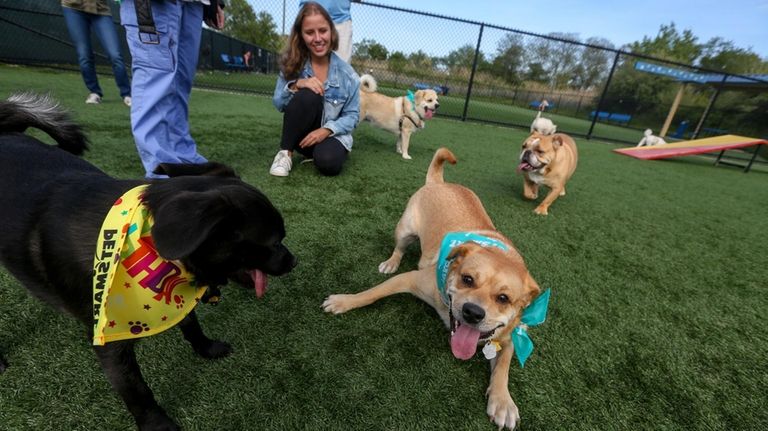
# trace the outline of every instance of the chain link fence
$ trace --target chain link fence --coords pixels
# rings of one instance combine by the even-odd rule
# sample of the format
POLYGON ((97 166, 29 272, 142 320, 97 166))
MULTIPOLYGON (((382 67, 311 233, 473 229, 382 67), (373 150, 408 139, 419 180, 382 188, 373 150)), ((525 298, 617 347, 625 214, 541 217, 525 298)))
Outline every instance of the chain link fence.
MULTIPOLYGON (((543 100, 549 104, 543 113, 557 123, 559 131, 579 136, 636 144, 647 127, 673 141, 728 133, 761 138, 768 138, 768 75, 756 76, 731 75, 626 52, 597 37, 578 42, 578 36, 560 33, 537 34, 500 26, 449 17, 450 9, 428 13, 373 3, 353 1, 352 5, 353 27, 353 67, 360 73, 370 73, 378 80, 380 92, 394 96, 420 88, 435 88, 441 95, 438 116, 517 127, 528 128, 543 100)), ((58 0, 0 0, 0 62, 39 65, 77 69, 76 54, 68 35, 58 0)), ((232 38, 205 28, 200 49, 199 71, 195 84, 199 86, 271 95, 278 70, 276 50, 232 38)), ((267 30, 279 38, 289 32, 298 10, 298 0, 247 0, 257 16, 266 17, 267 30)), ((105 54, 97 50, 101 72, 110 73, 105 54)), ((122 41, 124 36, 115 4, 113 14, 122 41)), ((125 60, 130 61, 129 49, 122 47, 125 60)))

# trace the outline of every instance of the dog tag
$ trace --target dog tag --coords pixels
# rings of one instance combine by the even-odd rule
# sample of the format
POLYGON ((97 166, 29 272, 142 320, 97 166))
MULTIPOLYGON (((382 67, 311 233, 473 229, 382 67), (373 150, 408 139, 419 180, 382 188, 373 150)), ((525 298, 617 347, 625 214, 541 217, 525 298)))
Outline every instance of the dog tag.
POLYGON ((501 349, 497 342, 492 341, 488 341, 483 348, 482 351, 486 359, 489 360, 494 359, 497 355, 497 351, 501 349))

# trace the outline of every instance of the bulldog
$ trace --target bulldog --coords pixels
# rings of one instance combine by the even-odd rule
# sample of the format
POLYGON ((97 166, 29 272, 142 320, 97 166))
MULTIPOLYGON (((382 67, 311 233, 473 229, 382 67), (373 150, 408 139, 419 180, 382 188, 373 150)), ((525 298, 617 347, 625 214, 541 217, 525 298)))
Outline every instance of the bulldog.
POLYGON ((409 244, 418 239, 422 248, 418 269, 397 275, 374 287, 360 293, 330 295, 322 305, 326 312, 338 314, 362 307, 395 293, 410 293, 435 308, 450 333, 450 348, 455 357, 464 361, 474 357, 479 345, 491 365, 490 383, 486 392, 488 397, 486 413, 498 427, 513 429, 519 421, 519 411, 509 392, 508 383, 509 369, 514 353, 522 366, 532 348, 532 343, 520 343, 523 328, 543 322, 550 290, 542 294, 539 286, 528 271, 521 256, 509 239, 496 230, 477 195, 464 186, 443 182, 442 167, 445 161, 455 163, 456 159, 449 150, 442 148, 435 153, 427 174, 426 184, 411 197, 395 231, 396 246, 390 258, 379 265, 379 272, 389 274, 396 271, 409 244))
POLYGON ((549 207, 558 197, 566 194, 565 186, 577 167, 578 155, 576 145, 573 139, 568 135, 561 133, 550 135, 544 135, 534 131, 523 143, 519 159, 518 172, 522 172, 524 177, 524 197, 531 200, 537 199, 539 186, 542 184, 550 188, 550 192, 539 205, 535 208, 534 213, 547 216, 549 207))

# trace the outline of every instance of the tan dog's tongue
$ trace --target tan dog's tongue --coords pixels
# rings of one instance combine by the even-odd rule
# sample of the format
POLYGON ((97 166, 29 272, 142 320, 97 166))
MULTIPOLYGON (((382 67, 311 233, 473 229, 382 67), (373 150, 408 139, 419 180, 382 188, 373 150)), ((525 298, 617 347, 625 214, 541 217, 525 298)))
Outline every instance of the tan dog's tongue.
POLYGON ((518 166, 516 170, 517 173, 521 172, 521 171, 530 169, 532 167, 529 163, 525 162, 521 162, 518 166))
POLYGON ((267 276, 261 271, 257 269, 252 270, 247 272, 251 277, 255 287, 255 291, 258 298, 263 297, 267 289, 267 276))
POLYGON ((425 111, 425 115, 426 119, 431 119, 433 116, 433 111, 429 109, 426 109, 425 111))
POLYGON ((459 325, 455 331, 451 338, 451 346, 452 352, 457 359, 468 360, 475 354, 481 333, 477 330, 466 325, 459 325))

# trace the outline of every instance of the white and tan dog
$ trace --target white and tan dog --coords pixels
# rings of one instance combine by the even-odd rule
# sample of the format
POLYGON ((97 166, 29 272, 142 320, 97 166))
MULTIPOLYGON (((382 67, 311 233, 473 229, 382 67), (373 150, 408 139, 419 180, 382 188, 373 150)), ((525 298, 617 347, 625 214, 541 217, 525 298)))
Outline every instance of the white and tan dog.
POLYGON ((364 73, 361 77, 360 92, 360 121, 369 121, 374 125, 390 132, 398 135, 396 150, 405 159, 412 159, 408 152, 411 134, 425 126, 425 121, 431 119, 439 106, 437 93, 433 89, 419 90, 408 95, 393 98, 376 92, 377 84, 374 78, 370 75, 364 73))
POLYGON ((668 144, 663 138, 656 136, 651 133, 653 133, 651 129, 646 129, 644 132, 644 137, 640 141, 637 146, 638 147, 646 146, 663 145, 668 144))
MULTIPOLYGON (((499 427, 513 429, 519 421, 519 412, 509 392, 508 377, 514 350, 510 335, 520 324, 523 311, 540 293, 540 288, 528 271, 522 258, 509 239, 497 231, 476 194, 461 185, 443 182, 443 165, 445 161, 455 163, 456 159, 449 150, 442 148, 435 153, 427 174, 426 183, 411 197, 395 231, 396 246, 390 258, 379 265, 379 272, 387 274, 395 272, 408 245, 418 238, 422 247, 418 269, 397 275, 374 287, 360 293, 330 295, 322 305, 326 312, 337 314, 365 306, 394 293, 410 293, 433 307, 451 332, 450 345, 455 357, 466 360, 474 356, 479 344, 484 344, 483 352, 491 361, 491 375, 488 390, 487 414, 499 427), (458 241, 457 237, 472 239, 458 241)), ((521 353, 516 352, 522 365, 521 353)))
POLYGON ((523 172, 524 178, 524 197, 533 200, 537 198, 539 185, 544 185, 550 188, 550 192, 534 211, 541 215, 547 215, 549 206, 559 197, 566 194, 565 185, 575 171, 578 160, 577 148, 574 141, 570 136, 560 133, 552 135, 546 135, 534 132, 524 141, 519 158, 518 172, 523 172))
POLYGON ((551 135, 555 133, 557 126, 548 118, 541 116, 542 111, 538 111, 536 116, 530 127, 530 132, 532 133, 537 132, 544 135, 551 135))

